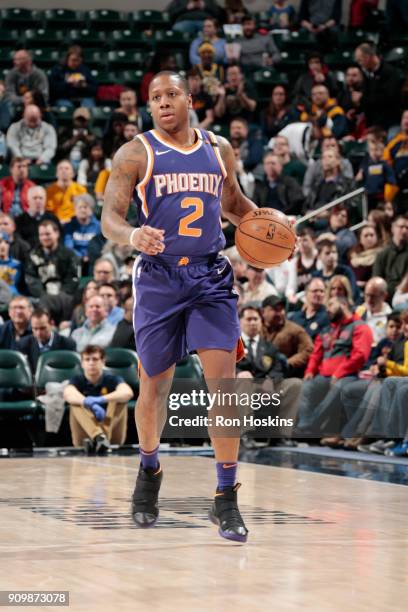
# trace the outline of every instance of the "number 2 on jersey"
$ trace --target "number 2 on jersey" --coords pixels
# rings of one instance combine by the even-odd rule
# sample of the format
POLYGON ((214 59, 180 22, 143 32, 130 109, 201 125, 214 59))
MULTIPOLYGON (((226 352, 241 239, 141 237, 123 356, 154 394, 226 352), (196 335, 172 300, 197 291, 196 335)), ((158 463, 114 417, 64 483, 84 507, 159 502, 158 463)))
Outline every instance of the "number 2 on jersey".
POLYGON ((196 221, 202 217, 204 213, 204 209, 203 202, 200 198, 196 198, 186 197, 181 202, 181 208, 189 208, 194 207, 193 213, 192 212, 181 219, 179 225, 179 235, 191 237, 200 237, 202 234, 202 229, 190 227, 191 224, 196 221))

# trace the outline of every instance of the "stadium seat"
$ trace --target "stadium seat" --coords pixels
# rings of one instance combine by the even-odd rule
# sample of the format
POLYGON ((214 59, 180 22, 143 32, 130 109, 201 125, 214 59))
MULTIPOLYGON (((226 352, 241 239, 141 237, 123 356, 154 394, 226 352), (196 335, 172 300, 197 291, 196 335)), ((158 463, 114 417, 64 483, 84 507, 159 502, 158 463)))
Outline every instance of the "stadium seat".
POLYGON ((384 60, 388 63, 390 63, 397 67, 405 69, 408 65, 408 39, 405 47, 396 47, 387 52, 384 56, 384 60))
POLYGON ((14 52, 7 48, 0 48, 0 67, 8 68, 11 69, 12 67, 12 59, 14 52))
POLYGON ((155 44, 154 38, 145 34, 141 31, 137 31, 128 28, 121 30, 115 30, 110 33, 110 44, 113 48, 118 50, 129 49, 135 50, 140 48, 143 49, 147 48, 151 49, 155 44))
POLYGON ((7 28, 0 28, 0 44, 1 46, 5 45, 9 48, 18 47, 24 42, 24 37, 19 34, 18 30, 11 30, 7 28))
POLYGON ((163 29, 171 29, 170 17, 168 12, 163 12, 155 10, 141 10, 133 12, 132 17, 134 24, 139 28, 144 29, 150 26, 154 26, 154 30, 163 29))
POLYGON ((0 179, 10 175, 9 166, 9 165, 5 163, 1 163, 0 166, 0 179))
POLYGON ((64 9, 56 9, 54 10, 46 10, 42 12, 42 19, 44 26, 48 29, 52 28, 57 29, 69 27, 79 27, 86 24, 86 13, 79 11, 64 9))
POLYGON ((32 28, 41 25, 41 16, 39 11, 35 11, 28 9, 16 8, 2 9, 0 15, 0 20, 3 28, 8 27, 12 29, 15 28, 25 28, 29 23, 32 28))
POLYGON ((79 354, 73 351, 60 350, 49 351, 40 355, 35 374, 35 384, 37 389, 44 389, 47 382, 62 382, 69 379, 73 376, 81 373, 81 363, 79 354))
POLYGON ((91 29, 104 30, 109 30, 118 29, 124 26, 129 20, 128 14, 122 12, 110 10, 103 9, 101 10, 93 10, 89 11, 88 16, 88 22, 91 29))
POLYGON ((2 417, 7 414, 16 415, 33 413, 37 411, 37 405, 34 399, 34 391, 33 382, 28 362, 25 356, 21 353, 14 350, 0 349, 0 389, 18 389, 27 393, 27 396, 32 396, 32 398, 15 401, 0 401, 0 413, 2 417))
POLYGON ((353 63, 354 59, 353 60, 354 54, 352 49, 347 49, 328 54, 324 57, 327 64, 332 70, 341 69, 345 69, 353 63))
POLYGON ((215 135, 221 136, 227 138, 229 137, 229 126, 227 125, 217 124, 213 124, 212 128, 211 129, 215 135))
POLYGON ((48 68, 52 67, 59 62, 61 55, 59 51, 48 49, 35 49, 32 51, 34 63, 42 68, 48 68))
POLYGON ((92 121, 93 125, 99 125, 104 126, 112 113, 111 107, 107 106, 100 106, 96 107, 93 107, 91 110, 92 121))
POLYGON ((276 71, 300 71, 298 72, 305 70, 306 60, 306 54, 301 52, 300 50, 285 50, 281 52, 281 60, 276 66, 276 71))
POLYGON ((257 71, 253 74, 253 81, 257 87, 258 96, 263 97, 269 97, 271 92, 271 88, 275 85, 280 84, 286 84, 288 81, 287 75, 283 73, 278 72, 272 69, 265 69, 257 71))
POLYGON ((290 49, 297 48, 302 50, 307 49, 307 50, 316 48, 316 39, 314 35, 309 32, 303 31, 288 31, 282 38, 282 47, 285 49, 290 49))
POLYGON ((37 29, 30 29, 25 32, 26 43, 31 49, 36 48, 42 49, 45 47, 51 47, 54 49, 59 47, 64 40, 64 32, 61 30, 50 30, 42 28, 37 29))
POLYGON ((75 29, 65 32, 66 43, 70 45, 76 44, 80 45, 83 49, 87 47, 99 48, 106 40, 105 32, 98 32, 91 30, 87 28, 81 29, 75 29))
POLYGON ((118 81, 118 76, 114 73, 106 70, 102 70, 92 69, 91 72, 92 75, 95 79, 98 85, 103 85, 116 84, 118 81))
POLYGON ((347 48, 353 50, 359 45, 364 42, 368 40, 377 40, 378 34, 365 31, 360 29, 358 30, 352 30, 340 32, 338 37, 339 43, 340 48, 344 49, 347 48))
POLYGON ((117 74, 117 78, 120 83, 127 85, 130 87, 137 87, 141 82, 144 74, 144 70, 126 70, 117 74))
POLYGON ((95 68, 96 69, 101 66, 105 66, 107 62, 107 55, 106 51, 102 50, 102 52, 100 48, 86 48, 83 50, 84 58, 84 63, 91 69, 95 68))
POLYGON ((39 184, 52 182, 52 181, 56 180, 56 166, 53 164, 43 164, 39 165, 30 165, 29 170, 29 179, 39 184))
POLYGON ((139 387, 138 364, 138 360, 136 352, 128 349, 120 348, 107 348, 106 351, 105 372, 122 377, 125 381, 132 389, 136 397, 139 387))
POLYGON ((164 47, 169 48, 173 51, 176 49, 188 49, 191 43, 192 37, 187 33, 168 30, 163 31, 158 31, 154 33, 154 38, 156 42, 156 46, 160 48, 164 47))
POLYGON ((117 51, 110 51, 107 56, 108 64, 110 69, 119 69, 133 67, 142 67, 146 62, 146 55, 140 51, 128 50, 121 50, 117 51))

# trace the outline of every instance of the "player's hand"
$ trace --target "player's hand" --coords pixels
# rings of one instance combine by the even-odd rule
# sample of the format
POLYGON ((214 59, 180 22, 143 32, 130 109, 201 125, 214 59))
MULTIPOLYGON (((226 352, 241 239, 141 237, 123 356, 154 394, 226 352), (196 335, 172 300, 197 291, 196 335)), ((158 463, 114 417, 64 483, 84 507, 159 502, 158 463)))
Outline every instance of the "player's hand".
POLYGON ((148 255, 156 255, 163 252, 165 247, 164 242, 164 230, 161 230, 144 225, 135 232, 133 234, 131 244, 139 251, 148 255))

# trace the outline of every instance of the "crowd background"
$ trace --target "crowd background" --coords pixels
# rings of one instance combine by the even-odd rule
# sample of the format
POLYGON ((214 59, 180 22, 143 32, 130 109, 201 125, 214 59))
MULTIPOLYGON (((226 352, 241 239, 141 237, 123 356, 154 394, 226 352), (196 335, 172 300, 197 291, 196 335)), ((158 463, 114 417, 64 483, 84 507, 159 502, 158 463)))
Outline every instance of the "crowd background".
MULTIPOLYGON (((0 348, 25 352, 34 375, 40 354, 61 347, 81 352, 88 346, 133 348, 131 273, 136 254, 130 247, 119 247, 102 237, 99 221, 112 158, 119 147, 152 126, 148 108, 148 86, 154 74, 161 70, 178 70, 187 76, 192 96, 191 124, 228 138, 235 152, 237 173, 242 190, 260 206, 272 206, 295 218, 363 185, 366 194, 368 217, 363 219, 362 198, 354 198, 300 226, 300 252, 291 262, 264 272, 243 263, 234 246, 234 228, 225 220, 226 251, 234 268, 246 354, 239 375, 305 380, 300 405, 299 435, 314 425, 309 406, 318 406, 319 423, 336 414, 343 428, 363 404, 373 412, 384 409, 383 378, 399 376, 392 398, 402 390, 397 410, 401 421, 393 443, 404 438, 405 379, 408 372, 408 349, 404 351, 408 294, 408 10, 404 0, 388 0, 384 11, 379 11, 377 0, 352 0, 348 24, 341 24, 342 0, 302 0, 296 9, 290 2, 275 0, 264 13, 252 14, 242 0, 228 0, 222 8, 212 0, 172 0, 165 13, 147 10, 134 12, 6 9, 0 11, 0 300, 0 348), (352 340, 341 356, 354 367, 339 371, 338 353, 326 368, 339 339, 349 332, 352 340), (282 358, 279 373, 261 365, 273 347, 282 358), (351 404, 345 398, 340 379, 359 384, 351 404)), ((384 417, 377 429, 348 428, 345 435, 325 436, 324 443, 355 448, 374 442, 386 429, 384 417)), ((138 225, 138 196, 128 210, 131 223, 138 225)))

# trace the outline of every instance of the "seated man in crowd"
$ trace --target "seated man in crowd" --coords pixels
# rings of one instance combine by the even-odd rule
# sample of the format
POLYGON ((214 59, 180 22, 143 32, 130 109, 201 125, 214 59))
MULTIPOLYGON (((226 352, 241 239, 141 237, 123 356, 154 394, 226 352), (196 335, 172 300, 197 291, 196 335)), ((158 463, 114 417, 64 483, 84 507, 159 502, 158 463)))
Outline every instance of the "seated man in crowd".
POLYGON ((304 203, 304 197, 300 186, 295 179, 282 174, 282 165, 277 155, 273 152, 269 152, 264 155, 263 164, 265 175, 263 180, 256 180, 253 198, 254 202, 260 207, 271 207, 290 215, 294 215, 301 214, 304 203))
POLYGON ((407 272, 408 268, 408 214, 396 216, 392 223, 392 240, 390 245, 386 247, 377 255, 373 268, 373 276, 379 276, 385 279, 388 288, 389 298, 391 301, 397 287, 407 272))
POLYGON ((318 334, 329 325, 329 321, 326 309, 324 305, 326 290, 323 280, 319 278, 312 278, 305 288, 305 301, 304 306, 300 309, 296 309, 288 314, 289 319, 304 329, 309 335, 313 341, 318 334))
POLYGON ((385 337, 388 316, 392 311, 390 305, 386 302, 387 294, 387 285, 384 279, 380 277, 372 277, 367 283, 364 290, 364 303, 357 307, 356 312, 369 326, 373 332, 374 342, 376 344, 385 337))
POLYGON ((86 319, 84 325, 74 330, 71 337, 76 343, 78 351, 82 351, 88 344, 95 344, 103 348, 109 346, 115 331, 115 326, 108 322, 104 298, 99 295, 93 295, 87 301, 85 305, 85 311, 86 319))
POLYGON ((250 265, 247 266, 246 274, 248 281, 243 283, 243 287, 245 296, 245 302, 257 303, 259 306, 263 299, 270 295, 277 295, 277 292, 275 288, 267 279, 266 271, 250 265))
POLYGON ((109 258, 101 257, 95 261, 93 269, 93 279, 99 283, 106 282, 110 283, 116 280, 116 272, 113 264, 109 258))
POLYGON ((66 223, 70 221, 74 215, 74 199, 75 197, 86 193, 86 187, 80 185, 74 181, 74 171, 71 163, 67 160, 61 160, 58 164, 56 169, 57 181, 51 184, 47 188, 47 210, 54 213, 58 218, 61 223, 66 223))
POLYGON ((28 243, 20 237, 16 231, 16 223, 14 219, 10 214, 0 213, 0 231, 8 236, 8 240, 10 247, 10 257, 11 257, 23 263, 26 262, 30 251, 30 247, 28 243))
MULTIPOLYGON (((339 142, 333 135, 328 135, 321 140, 321 155, 322 157, 326 150, 333 150, 337 155, 340 161, 340 172, 342 177, 352 180, 354 177, 354 173, 352 165, 349 159, 342 157, 339 142)), ((311 190, 316 188, 316 185, 320 184, 324 177, 324 174, 322 164, 322 158, 321 156, 318 160, 308 159, 308 165, 303 182, 303 191, 305 196, 309 197, 311 190)))
POLYGON ((286 318, 285 307, 286 299, 271 295, 262 300, 262 312, 263 322, 262 337, 267 341, 274 344, 278 350, 286 356, 288 360, 288 376, 302 377, 309 357, 313 349, 313 344, 307 332, 300 326, 286 318))
MULTIPOLYGON (((282 172, 283 176, 291 177, 296 180, 299 185, 302 185, 307 167, 301 161, 296 158, 292 158, 288 138, 282 134, 278 134, 273 140, 273 144, 272 151, 278 156, 282 166, 282 172)), ((269 146, 271 145, 272 139, 269 144, 269 146)))
POLYGON ((316 84, 312 87, 311 94, 311 98, 312 104, 310 113, 306 112, 302 112, 301 119, 304 121, 315 121, 317 127, 322 137, 332 134, 335 138, 340 140, 349 133, 349 124, 343 109, 339 106, 334 98, 330 98, 329 91, 326 85, 322 84, 316 84))
POLYGON ((21 120, 11 124, 7 132, 7 144, 13 157, 18 157, 27 159, 31 162, 39 165, 44 164, 49 164, 55 156, 57 145, 57 135, 54 127, 50 124, 43 121, 41 112, 38 106, 30 104, 25 107, 23 117, 21 120))
POLYGON ((324 232, 329 232, 335 237, 335 241, 337 248, 340 262, 347 265, 348 261, 348 251, 357 244, 357 239, 354 233, 349 228, 350 225, 349 210, 346 206, 340 204, 340 205, 333 207, 330 212, 328 226, 324 232))
POLYGON ((347 385, 356 380, 358 374, 368 359, 370 354, 373 338, 371 330, 357 315, 353 314, 347 299, 338 297, 329 299, 327 306, 328 316, 332 324, 316 337, 312 354, 307 365, 299 411, 298 434, 321 437, 321 427, 326 433, 337 434, 341 431, 342 423, 342 411, 341 392, 347 385))
POLYGON ((338 251, 335 242, 328 239, 322 239, 317 243, 318 253, 318 262, 320 265, 319 269, 313 272, 312 276, 322 278, 325 283, 327 283, 336 275, 341 275, 346 276, 349 281, 352 288, 354 301, 357 301, 359 296, 359 292, 354 274, 350 267, 346 265, 338 263, 338 251))
POLYGON ((14 218, 28 209, 28 192, 30 188, 35 185, 32 181, 28 179, 28 171, 29 161, 19 157, 13 157, 9 165, 10 171, 10 176, 5 177, 0 180, 1 206, 1 210, 6 213, 10 213, 14 218))
POLYGON ((28 190, 27 196, 28 204, 28 209, 15 219, 16 229, 16 233, 32 248, 38 245, 38 227, 40 222, 44 220, 52 220, 60 229, 60 223, 56 216, 52 213, 45 210, 46 206, 46 192, 43 186, 35 185, 28 190))
POLYGON ((81 352, 81 364, 84 373, 73 377, 64 391, 64 400, 70 404, 70 424, 72 440, 75 447, 84 446, 87 453, 103 454, 108 451, 111 443, 120 445, 125 442, 127 429, 127 403, 133 396, 133 391, 121 378, 104 372, 105 354, 103 348, 95 345, 86 345, 81 352))
POLYGON ((271 66, 275 65, 281 61, 281 55, 271 35, 265 36, 257 32, 256 20, 253 16, 249 15, 242 19, 243 36, 237 39, 240 46, 240 64, 246 69, 258 69, 264 66, 271 66))
POLYGON ((32 306, 28 298, 21 296, 14 296, 9 303, 8 308, 9 321, 0 326, 0 349, 5 349, 18 350, 18 343, 24 336, 30 336, 32 332, 31 327, 30 320, 32 312, 32 306))
POLYGON ((315 175, 314 180, 310 186, 310 191, 308 199, 308 208, 314 210, 327 203, 341 196, 351 192, 354 187, 354 181, 348 178, 342 173, 340 158, 334 149, 326 149, 322 154, 321 159, 322 177, 319 173, 315 175))
POLYGON ((245 170, 251 170, 260 163, 263 157, 264 145, 264 140, 261 131, 258 129, 250 131, 249 125, 247 120, 241 117, 237 117, 230 122, 229 129, 229 138, 233 148, 239 146, 241 159, 245 170))
POLYGON ((122 319, 117 324, 109 347, 126 348, 135 351, 135 339, 133 323, 133 297, 130 296, 124 300, 123 307, 124 314, 122 319))
POLYGON ((18 342, 18 350, 27 356, 32 373, 35 374, 37 365, 40 355, 48 351, 63 350, 75 351, 76 347, 75 342, 70 338, 66 338, 57 333, 53 328, 49 313, 45 310, 38 308, 32 312, 31 323, 32 335, 25 336, 18 342))
POLYGON ((26 49, 18 49, 13 56, 13 68, 7 72, 6 79, 6 87, 7 99, 17 108, 23 106, 23 95, 28 91, 32 91, 40 92, 43 96, 45 101, 47 101, 49 92, 48 79, 44 71, 33 64, 31 52, 26 49))
POLYGON ((100 232, 100 223, 94 215, 95 202, 91 195, 85 193, 74 198, 75 215, 69 222, 64 225, 64 242, 65 246, 73 250, 81 261, 83 275, 87 274, 88 260, 88 244, 91 239, 100 232))
POLYGON ((107 313, 107 319, 109 323, 115 326, 123 319, 124 313, 124 309, 118 305, 119 301, 119 294, 115 287, 112 283, 102 282, 99 286, 98 295, 104 299, 105 306, 107 313))
POLYGON ((31 251, 27 260, 25 279, 30 295, 34 298, 40 298, 44 308, 50 311, 53 320, 57 323, 61 321, 71 319, 73 296, 78 284, 78 259, 73 251, 64 246, 60 245, 60 233, 58 225, 53 220, 44 220, 39 223, 39 245, 31 251))
POLYGON ((226 81, 223 87, 220 88, 219 95, 220 105, 216 114, 218 118, 227 123, 238 117, 242 117, 249 121, 251 120, 257 105, 256 97, 256 93, 253 87, 245 79, 241 69, 238 65, 229 65, 226 71, 226 81))

